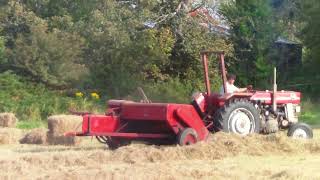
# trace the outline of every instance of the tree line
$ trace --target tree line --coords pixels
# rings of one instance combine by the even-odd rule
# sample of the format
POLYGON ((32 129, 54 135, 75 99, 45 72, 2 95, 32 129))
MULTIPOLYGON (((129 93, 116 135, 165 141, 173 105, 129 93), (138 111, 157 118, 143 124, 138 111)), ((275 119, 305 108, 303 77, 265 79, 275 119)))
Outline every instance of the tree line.
MULTIPOLYGON (((103 0, 77 0, 73 1, 63 0, 5 0, 0 2, 0 73, 10 71, 23 77, 30 81, 42 84, 51 89, 59 90, 74 89, 94 89, 111 97, 121 98, 131 94, 136 87, 140 86, 160 97, 170 100, 171 96, 179 96, 186 95, 203 88, 202 80, 203 76, 199 53, 202 49, 221 50, 226 51, 228 70, 238 75, 240 85, 251 84, 260 88, 267 87, 272 68, 272 43, 280 36, 303 44, 303 66, 298 68, 290 80, 285 84, 317 83, 320 78, 318 68, 320 63, 319 40, 320 42, 318 16, 320 16, 320 3, 316 0, 305 1, 299 0, 249 0, 221 1, 218 8, 214 10, 216 1, 210 0, 197 1, 185 0, 160 1, 156 0, 131 0, 127 1, 103 0), (200 25, 204 23, 211 24, 220 23, 202 15, 196 16, 190 16, 191 12, 199 11, 205 9, 209 14, 215 11, 222 17, 222 21, 230 27, 229 35, 222 35, 200 25)), ((315 93, 320 89, 320 85, 300 86, 306 92, 315 93)), ((219 72, 217 62, 212 58, 211 74, 218 78, 219 72)), ((212 80, 216 89, 221 81, 216 78, 212 80)))

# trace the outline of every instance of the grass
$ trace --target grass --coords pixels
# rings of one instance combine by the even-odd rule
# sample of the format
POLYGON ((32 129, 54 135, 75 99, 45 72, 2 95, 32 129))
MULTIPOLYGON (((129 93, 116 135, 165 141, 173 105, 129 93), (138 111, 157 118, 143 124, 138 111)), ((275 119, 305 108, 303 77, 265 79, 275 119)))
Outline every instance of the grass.
MULTIPOLYGON (((96 99, 92 98, 91 92, 82 92, 81 97, 76 97, 76 92, 65 92, 48 90, 44 85, 33 83, 11 72, 0 73, 0 85, 1 89, 0 94, 0 112, 11 112, 15 114, 19 120, 17 127, 21 129, 29 129, 41 127, 46 127, 46 118, 55 114, 63 114, 68 113, 68 110, 81 111, 86 111, 100 113, 105 112, 105 98, 99 99, 101 98, 96 99)), ((186 103, 190 101, 189 97, 194 90, 194 84, 188 82, 182 83, 176 79, 165 83, 154 84, 148 88, 145 88, 146 94, 155 102, 175 102, 186 103)), ((313 125, 320 125, 320 103, 312 101, 309 98, 302 101, 302 112, 300 116, 300 121, 313 125)), ((138 94, 136 97, 140 97, 138 94)))
POLYGON ((18 121, 17 125, 16 126, 17 128, 22 129, 27 129, 42 128, 47 128, 47 123, 44 121, 18 121))
POLYGON ((75 93, 79 91, 69 92, 50 90, 40 83, 39 84, 33 83, 11 72, 8 71, 0 74, 0 112, 13 112, 19 120, 17 127, 23 129, 30 129, 40 127, 46 127, 46 121, 49 116, 56 114, 64 114, 69 113, 69 110, 78 111, 82 111, 97 112, 104 111, 104 100, 96 97, 92 97, 91 92, 83 92, 83 97, 76 97, 75 93))
POLYGON ((299 120, 302 122, 309 123, 307 124, 314 125, 320 125, 320 103, 314 102, 313 102, 309 99, 302 101, 302 111, 299 120))

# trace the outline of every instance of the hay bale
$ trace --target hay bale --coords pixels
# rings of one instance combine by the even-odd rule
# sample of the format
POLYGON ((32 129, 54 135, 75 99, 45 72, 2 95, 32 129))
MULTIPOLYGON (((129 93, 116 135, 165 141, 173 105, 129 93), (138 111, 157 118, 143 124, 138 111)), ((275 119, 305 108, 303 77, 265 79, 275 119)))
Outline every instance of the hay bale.
POLYGON ((15 127, 17 121, 17 117, 16 119, 15 114, 11 113, 0 113, 0 126, 3 127, 15 127))
POLYGON ((48 131, 47 129, 39 128, 38 129, 34 129, 27 133, 25 135, 20 141, 21 144, 46 144, 47 140, 47 131, 48 131))
POLYGON ((76 145, 80 143, 81 142, 81 138, 77 137, 66 137, 65 138, 64 133, 70 131, 81 131, 82 125, 82 116, 68 115, 53 115, 55 116, 50 116, 48 119, 48 127, 49 131, 47 133, 47 140, 49 144, 54 145, 76 145))
POLYGON ((19 144, 19 140, 23 137, 23 131, 19 129, 13 128, 0 128, 0 144, 19 144))

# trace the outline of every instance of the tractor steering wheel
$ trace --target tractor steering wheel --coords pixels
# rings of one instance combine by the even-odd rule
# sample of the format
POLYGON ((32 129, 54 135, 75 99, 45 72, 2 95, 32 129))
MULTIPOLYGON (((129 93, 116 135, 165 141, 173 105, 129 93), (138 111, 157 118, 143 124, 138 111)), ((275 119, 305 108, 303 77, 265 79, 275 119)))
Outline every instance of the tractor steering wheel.
POLYGON ((248 85, 247 88, 247 92, 249 92, 253 91, 253 86, 252 85, 248 85))

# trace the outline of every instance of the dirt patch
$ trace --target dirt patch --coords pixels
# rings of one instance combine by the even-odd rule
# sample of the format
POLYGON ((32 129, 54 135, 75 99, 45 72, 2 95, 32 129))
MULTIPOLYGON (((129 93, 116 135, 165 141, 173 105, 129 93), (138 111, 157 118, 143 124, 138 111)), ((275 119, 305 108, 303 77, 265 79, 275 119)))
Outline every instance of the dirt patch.
POLYGON ((47 142, 47 131, 48 131, 47 129, 39 128, 38 129, 34 129, 27 133, 26 134, 20 141, 21 144, 46 144, 47 142))
POLYGON ((0 113, 0 126, 3 127, 11 127, 11 128, 16 126, 17 119, 15 115, 16 114, 10 113, 0 113))
POLYGON ((19 144, 19 140, 23 137, 23 131, 19 129, 13 128, 0 128, 0 144, 19 144))
POLYGON ((80 143, 82 138, 78 137, 65 137, 64 134, 65 133, 69 131, 81 131, 82 126, 82 118, 81 116, 69 115, 56 115, 54 116, 50 116, 48 119, 48 127, 49 131, 47 133, 47 140, 49 144, 54 145, 76 145, 80 143))

